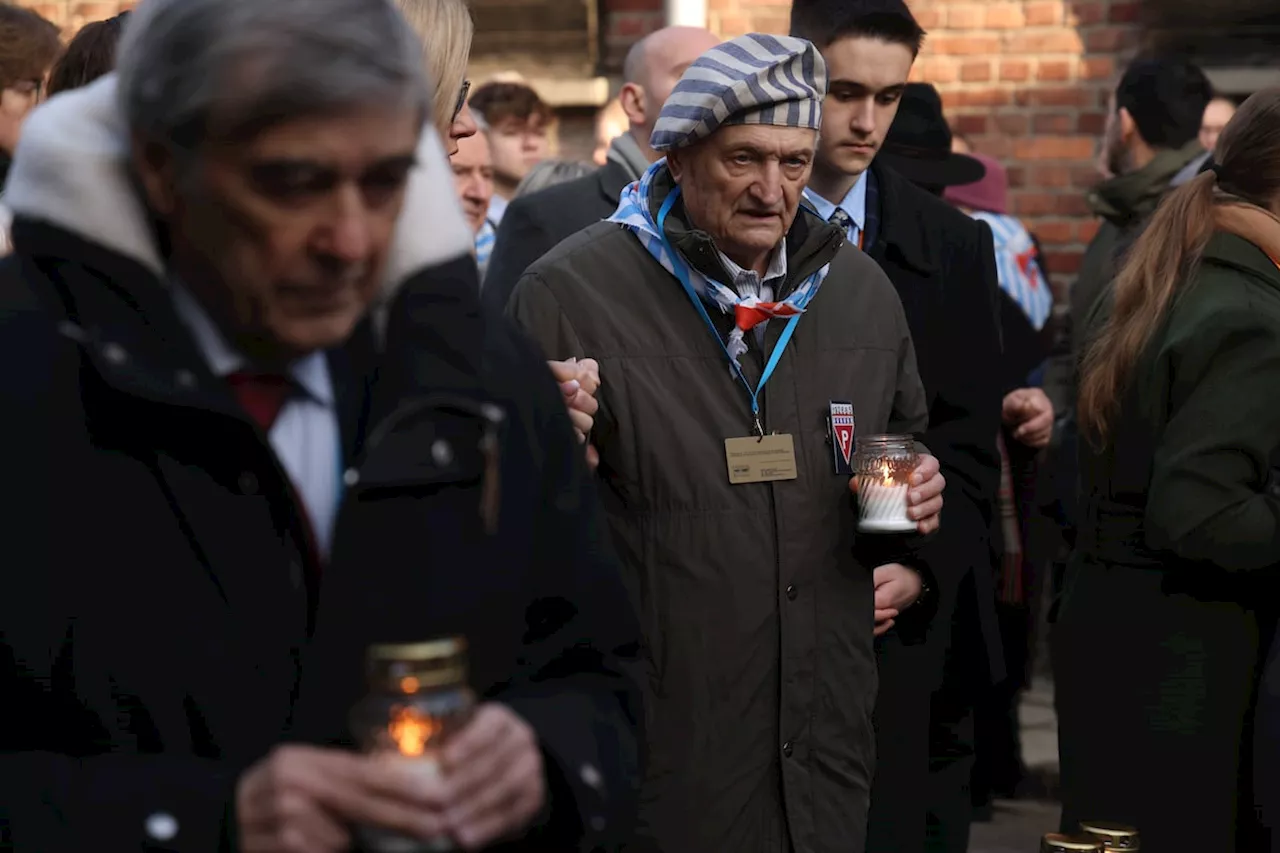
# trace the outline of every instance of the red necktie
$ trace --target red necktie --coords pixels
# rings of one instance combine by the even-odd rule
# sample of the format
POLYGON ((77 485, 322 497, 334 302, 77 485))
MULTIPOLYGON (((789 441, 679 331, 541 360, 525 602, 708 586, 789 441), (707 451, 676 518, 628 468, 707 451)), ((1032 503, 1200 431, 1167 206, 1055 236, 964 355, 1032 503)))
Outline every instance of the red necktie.
MULTIPOLYGON (((228 375, 226 379, 238 402, 265 433, 269 433, 285 404, 299 388, 289 375, 238 371, 228 375)), ((309 555, 313 566, 318 568, 322 562, 312 524, 304 502, 290 479, 289 485, 306 537, 309 555)))
POLYGON ((227 376, 227 381, 240 404, 265 433, 269 433, 284 405, 297 388, 292 378, 285 375, 238 371, 227 376))

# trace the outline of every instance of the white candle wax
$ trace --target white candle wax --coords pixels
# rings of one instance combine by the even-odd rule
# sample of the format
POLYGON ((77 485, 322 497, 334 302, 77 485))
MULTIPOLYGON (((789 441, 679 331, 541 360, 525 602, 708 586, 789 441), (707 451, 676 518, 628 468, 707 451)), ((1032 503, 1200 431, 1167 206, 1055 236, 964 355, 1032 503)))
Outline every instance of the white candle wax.
POLYGON ((907 500, 908 486, 904 484, 887 484, 872 478, 867 478, 860 484, 859 495, 860 519, 859 530, 866 532, 903 532, 915 529, 916 525, 907 515, 907 500))

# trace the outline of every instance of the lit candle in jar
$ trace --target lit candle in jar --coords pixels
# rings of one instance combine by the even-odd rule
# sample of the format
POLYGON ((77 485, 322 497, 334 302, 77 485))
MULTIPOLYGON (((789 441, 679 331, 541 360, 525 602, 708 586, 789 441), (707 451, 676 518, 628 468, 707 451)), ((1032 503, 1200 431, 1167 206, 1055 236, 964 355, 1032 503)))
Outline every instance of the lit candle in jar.
POLYGON ((872 436, 858 441, 856 467, 858 480, 859 518, 858 530, 862 532, 911 532, 918 526, 908 515, 908 498, 910 477, 917 463, 914 440, 911 436, 872 436))
MULTIPOLYGON (((365 751, 381 759, 402 762, 407 770, 423 779, 438 779, 444 771, 439 762, 439 751, 446 741, 466 724, 475 705, 475 696, 467 685, 466 641, 461 638, 449 638, 425 643, 372 646, 368 654, 368 692, 352 711, 352 731, 365 751)), ((377 826, 356 827, 360 850, 366 853, 440 853, 457 849, 448 836, 425 840, 409 838, 377 826)))

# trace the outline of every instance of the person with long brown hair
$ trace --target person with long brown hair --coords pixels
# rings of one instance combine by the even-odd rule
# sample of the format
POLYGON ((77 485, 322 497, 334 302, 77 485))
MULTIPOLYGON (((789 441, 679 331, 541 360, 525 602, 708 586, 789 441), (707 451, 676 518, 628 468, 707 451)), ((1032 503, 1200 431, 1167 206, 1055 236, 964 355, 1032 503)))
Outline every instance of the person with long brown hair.
POLYGON ((111 18, 86 24, 71 41, 50 72, 47 93, 51 97, 62 92, 86 86, 114 70, 116 59, 116 51, 130 13, 126 11, 111 18))
POLYGON ((1249 752, 1259 676, 1275 622, 1274 570, 1280 566, 1280 496, 1274 467, 1280 458, 1280 174, 1280 88, 1252 96, 1221 135, 1213 166, 1168 196, 1132 249, 1114 285, 1092 314, 1080 392, 1082 524, 1059 604, 1054 639, 1065 830, 1083 818, 1136 824, 1151 850, 1255 850, 1249 752))

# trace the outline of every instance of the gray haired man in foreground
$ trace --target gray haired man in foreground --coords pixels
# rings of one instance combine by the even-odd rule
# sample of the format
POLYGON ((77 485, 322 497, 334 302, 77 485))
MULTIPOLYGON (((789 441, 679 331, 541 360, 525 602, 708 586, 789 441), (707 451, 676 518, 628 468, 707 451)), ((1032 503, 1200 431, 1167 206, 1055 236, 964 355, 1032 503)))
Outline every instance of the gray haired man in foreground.
POLYGON ((475 267, 439 140, 424 130, 430 102, 418 44, 391 4, 366 0, 144 0, 127 28, 118 76, 52 100, 32 116, 7 186, 16 254, 0 264, 0 441, 10 452, 0 497, 6 570, 0 577, 0 848, 22 850, 343 851, 361 826, 472 849, 541 850, 610 845, 625 822, 635 763, 635 701, 624 667, 638 635, 611 557, 601 545, 595 498, 559 392, 540 358, 479 308, 475 267), (465 636, 477 710, 443 749, 434 777, 411 759, 364 756, 351 749, 350 711, 363 694, 367 647, 465 636))

